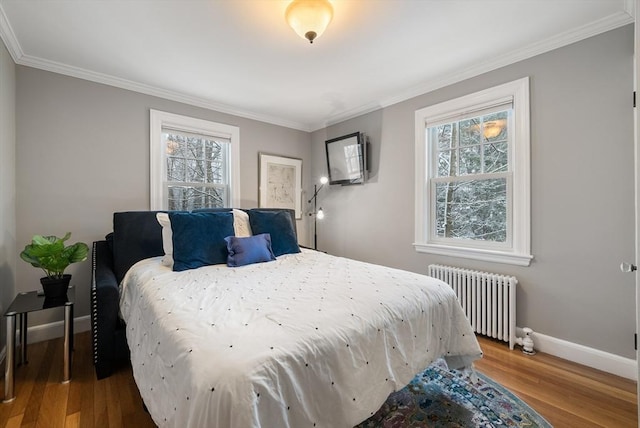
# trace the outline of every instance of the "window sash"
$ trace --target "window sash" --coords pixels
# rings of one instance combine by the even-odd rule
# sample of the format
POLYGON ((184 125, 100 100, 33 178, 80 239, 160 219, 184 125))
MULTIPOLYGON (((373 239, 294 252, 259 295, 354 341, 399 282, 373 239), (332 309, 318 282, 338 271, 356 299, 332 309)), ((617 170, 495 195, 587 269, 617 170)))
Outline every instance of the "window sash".
POLYGON ((425 123, 425 143, 427 147, 428 161, 427 177, 445 177, 449 175, 439 175, 439 155, 448 151, 455 151, 459 154, 456 158, 457 162, 455 176, 461 176, 468 177, 473 174, 460 174, 461 151, 476 148, 480 148, 480 163, 481 169, 485 168, 485 157, 486 147, 506 143, 507 147, 507 171, 513 171, 513 144, 514 134, 513 130, 514 124, 514 113, 512 107, 503 105, 504 108, 496 108, 490 111, 470 114, 462 116, 452 121, 445 121, 434 125, 425 123), (439 126, 449 124, 459 126, 459 122, 465 120, 480 117, 481 119, 489 115, 507 110, 507 138, 505 139, 486 141, 481 137, 481 142, 462 146, 460 143, 460 130, 457 131, 457 141, 453 142, 448 149, 440 149, 437 141, 431 139, 431 130, 439 126))
POLYGON ((165 187, 177 186, 192 187, 207 187, 225 189, 229 188, 228 184, 211 183, 203 182, 197 182, 175 181, 165 181, 164 183, 165 187))
POLYGON ((429 202, 430 220, 427 226, 429 229, 428 244, 451 245, 461 245, 476 248, 484 248, 494 250, 503 250, 511 248, 513 244, 512 213, 513 198, 512 197, 512 175, 509 171, 504 173, 478 174, 469 176, 455 177, 443 177, 433 178, 428 180, 428 192, 426 196, 429 202), (471 181, 475 181, 492 180, 493 179, 506 179, 506 217, 505 221, 506 231, 506 238, 504 242, 450 237, 444 237, 438 236, 437 229, 437 204, 435 203, 436 195, 436 185, 439 183, 455 183, 471 181))
POLYGON ((462 109, 457 109, 432 116, 425 122, 425 127, 429 128, 449 123, 456 122, 475 117, 488 115, 494 113, 504 110, 508 110, 513 109, 514 104, 512 95, 488 102, 475 104, 462 109))

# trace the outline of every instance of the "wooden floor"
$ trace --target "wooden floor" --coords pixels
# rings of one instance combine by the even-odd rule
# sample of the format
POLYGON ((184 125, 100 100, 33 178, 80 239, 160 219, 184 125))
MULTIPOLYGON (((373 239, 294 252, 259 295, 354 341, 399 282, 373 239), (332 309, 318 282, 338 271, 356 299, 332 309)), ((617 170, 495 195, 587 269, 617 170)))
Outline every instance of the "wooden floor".
MULTIPOLYGON (((152 420, 144 409, 129 366, 123 366, 111 377, 97 381, 93 372, 89 332, 76 334, 72 378, 70 383, 62 385, 62 338, 30 345, 27 365, 16 370, 16 401, 0 405, 0 427, 154 427, 152 420)), ((557 428, 574 427, 638 427, 635 382, 624 379, 540 353, 532 357, 523 355, 519 350, 510 351, 505 343, 479 338, 485 357, 475 364, 477 369, 503 385, 524 400, 557 428)))
POLYGON ((108 378, 97 381, 93 368, 90 333, 84 332, 74 336, 74 350, 71 383, 60 384, 63 376, 63 343, 62 338, 28 345, 28 364, 17 368, 16 373, 16 398, 12 403, 0 404, 0 427, 41 427, 45 428, 66 427, 155 427, 149 415, 144 411, 142 401, 133 378, 130 367, 124 366, 108 378))
POLYGON ((506 387, 534 409, 556 428, 573 427, 585 428, 589 427, 638 428, 636 382, 573 363, 547 354, 539 353, 533 356, 524 355, 519 348, 511 352, 505 343, 479 338, 485 357, 475 363, 476 369, 506 387))

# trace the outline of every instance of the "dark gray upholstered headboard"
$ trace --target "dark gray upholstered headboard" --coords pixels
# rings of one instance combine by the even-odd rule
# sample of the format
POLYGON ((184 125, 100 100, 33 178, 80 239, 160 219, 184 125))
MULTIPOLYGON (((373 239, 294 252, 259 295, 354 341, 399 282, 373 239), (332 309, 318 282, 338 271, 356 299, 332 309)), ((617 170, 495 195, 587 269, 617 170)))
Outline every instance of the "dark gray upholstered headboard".
MULTIPOLYGON (((127 212, 115 212, 113 218, 113 235, 106 240, 112 242, 115 275, 119 284, 129 268, 142 259, 164 255, 162 243, 162 229, 156 218, 156 214, 164 211, 129 211, 127 212)), ((288 209, 262 208, 255 208, 261 211, 285 211, 290 214, 297 238, 297 230, 294 210, 288 209)), ((231 210, 227 208, 212 208, 208 209, 195 210, 202 212, 210 211, 225 212, 231 210)), ((243 211, 252 211, 247 208, 243 211)))

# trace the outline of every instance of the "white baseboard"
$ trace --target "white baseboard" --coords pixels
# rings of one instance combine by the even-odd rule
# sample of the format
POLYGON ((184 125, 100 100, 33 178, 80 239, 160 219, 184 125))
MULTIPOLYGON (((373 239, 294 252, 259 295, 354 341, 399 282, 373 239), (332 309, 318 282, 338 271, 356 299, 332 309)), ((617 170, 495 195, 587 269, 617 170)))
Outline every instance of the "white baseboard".
MULTIPOLYGON (((27 333, 27 343, 30 344, 48 340, 64 336, 64 321, 58 321, 29 327, 27 333)), ((81 316, 83 317, 74 318, 74 334, 90 330, 91 326, 90 316, 81 316)), ((6 356, 6 344, 0 351, 0 364, 3 364, 6 356)), ((19 334, 19 329, 17 331, 19 334)))
MULTIPOLYGON (((637 361, 634 359, 627 358, 592 348, 539 333, 534 331, 532 336, 535 350, 556 356, 574 362, 619 376, 638 381, 638 376, 637 361)), ((523 333, 521 328, 517 328, 517 336, 522 337, 523 333)))
MULTIPOLYGON (((55 322, 33 326, 28 328, 27 333, 27 343, 29 344, 48 340, 64 336, 64 321, 60 320, 55 322)), ((83 317, 74 318, 74 334, 90 330, 91 326, 90 316, 81 316, 83 317)))

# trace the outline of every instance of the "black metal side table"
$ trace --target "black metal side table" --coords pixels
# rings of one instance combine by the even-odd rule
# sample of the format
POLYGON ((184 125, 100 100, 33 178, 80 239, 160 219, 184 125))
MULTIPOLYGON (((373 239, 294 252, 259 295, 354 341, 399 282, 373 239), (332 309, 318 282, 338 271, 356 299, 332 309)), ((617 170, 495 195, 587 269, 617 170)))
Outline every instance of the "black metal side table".
POLYGON ((65 298, 51 300, 46 298, 41 292, 35 291, 19 293, 4 314, 7 331, 5 369, 5 395, 3 403, 12 402, 15 398, 15 380, 14 376, 16 344, 16 316, 17 314, 20 331, 20 359, 19 364, 27 364, 27 313, 34 312, 53 308, 64 307, 64 356, 63 383, 69 382, 71 377, 71 359, 73 347, 73 310, 75 299, 75 288, 70 285, 65 298))

